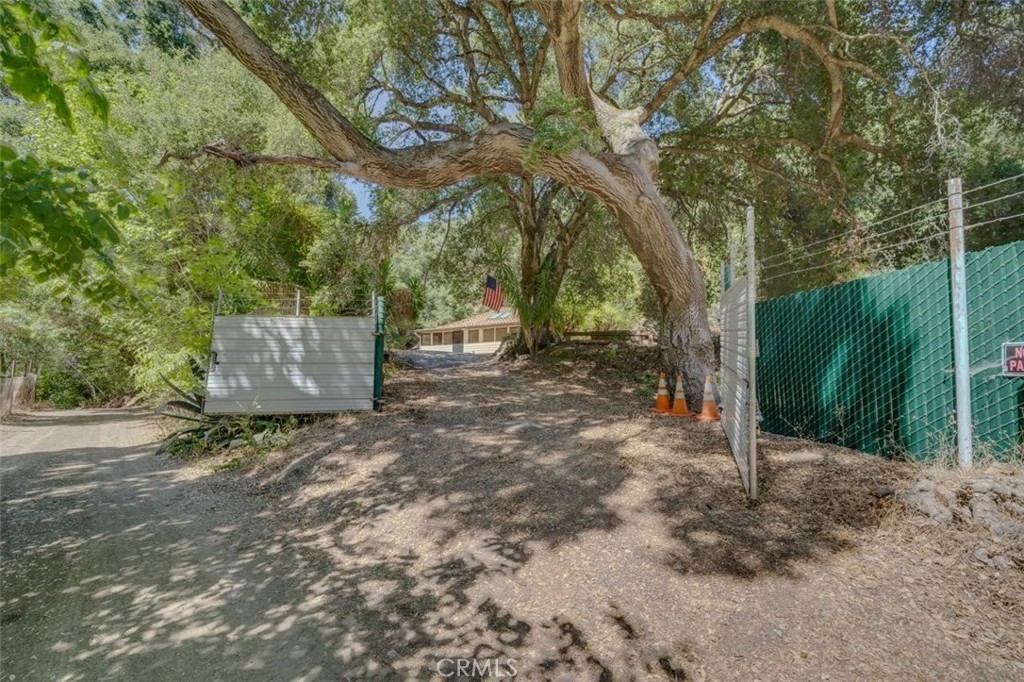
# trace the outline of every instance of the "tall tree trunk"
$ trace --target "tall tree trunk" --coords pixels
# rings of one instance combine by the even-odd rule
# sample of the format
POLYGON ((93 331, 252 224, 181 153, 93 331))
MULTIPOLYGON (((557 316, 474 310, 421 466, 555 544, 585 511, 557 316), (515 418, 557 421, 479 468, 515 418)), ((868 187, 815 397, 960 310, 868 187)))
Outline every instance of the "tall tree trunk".
POLYGON ((536 0, 533 5, 551 34, 562 93, 576 98, 593 111, 603 137, 622 165, 609 164, 609 169, 618 179, 616 195, 608 197, 594 191, 617 219, 626 238, 657 293, 662 310, 662 342, 667 368, 683 373, 686 396, 692 408, 701 401, 703 377, 714 372, 714 349, 707 317, 707 297, 702 274, 689 247, 672 220, 658 191, 659 153, 656 143, 640 127, 646 111, 642 108, 625 111, 604 100, 592 91, 586 71, 579 26, 584 7, 581 0, 561 0, 554 2, 536 0))
MULTIPOLYGON (((532 177, 524 178, 518 192, 508 181, 503 186, 521 238, 519 287, 524 298, 534 305, 545 292, 556 298, 568 269, 570 252, 585 227, 585 220, 592 201, 590 197, 576 199, 577 205, 565 221, 555 205, 555 196, 565 189, 559 183, 549 182, 538 189, 534 184, 532 177), (553 232, 555 236, 545 254, 543 247, 547 236, 553 232), (541 291, 541 283, 553 289, 550 293, 541 291)), ((551 314, 531 325, 521 323, 521 331, 516 353, 535 352, 548 346, 554 341, 551 314)))
POLYGON ((682 373, 687 398, 691 408, 697 408, 702 397, 704 376, 714 373, 715 354, 707 316, 707 297, 702 273, 685 240, 671 219, 652 179, 645 172, 637 171, 631 189, 636 192, 622 201, 606 202, 654 288, 662 308, 661 335, 665 369, 682 373))

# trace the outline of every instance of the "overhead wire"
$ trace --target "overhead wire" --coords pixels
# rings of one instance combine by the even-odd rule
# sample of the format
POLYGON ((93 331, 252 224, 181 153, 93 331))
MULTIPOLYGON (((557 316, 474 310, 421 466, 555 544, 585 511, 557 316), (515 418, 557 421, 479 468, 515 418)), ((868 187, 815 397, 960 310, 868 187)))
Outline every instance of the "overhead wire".
POLYGON ((985 189, 1007 182, 1021 178, 1024 178, 1024 173, 1020 173, 1020 174, 992 182, 978 187, 974 187, 964 191, 960 194, 965 195, 985 189))
MULTIPOLYGON (((876 234, 866 235, 872 238, 876 238, 884 236, 925 223, 941 219, 939 215, 926 216, 926 217, 876 234)), ((827 248, 815 252, 802 254, 780 263, 774 263, 763 266, 766 269, 774 269, 802 260, 826 253, 830 250, 827 248)), ((840 236, 849 237, 848 233, 840 236)))
POLYGON ((1003 220, 1007 220, 1017 218, 1024 217, 1024 212, 1012 215, 1003 216, 980 222, 964 226, 964 230, 970 229, 998 222, 1003 220))
MULTIPOLYGON (((772 262, 778 259, 792 254, 782 253, 767 257, 762 262, 762 270, 769 271, 830 252, 830 247, 816 251, 796 255, 780 262, 772 262)), ((886 218, 858 227, 856 233, 890 222, 895 219, 947 200, 943 198, 930 201, 900 212, 886 218)), ((873 239, 881 237, 925 223, 939 219, 943 216, 935 214, 874 234, 864 235, 873 239)), ((940 233, 936 233, 905 241, 898 244, 887 245, 859 252, 859 254, 869 254, 919 243, 937 237, 940 233)), ((965 211, 1024 195, 1024 189, 1008 194, 965 206, 965 211)), ((829 266, 828 263, 807 267, 771 276, 760 280, 766 282, 829 266)), ((1024 213, 1013 214, 967 225, 963 229, 967 230, 1006 220, 1024 217, 1024 213)), ((1024 172, 1016 175, 961 192, 965 195, 1024 177, 1024 172)), ((805 249, 850 237, 851 233, 844 233, 803 245, 805 249)))
POLYGON ((1024 190, 1016 192, 991 199, 981 202, 964 206, 964 210, 968 210, 981 207, 989 204, 1019 196, 1024 194, 1024 190))
MULTIPOLYGON (((887 245, 859 252, 859 255, 875 253, 889 249, 895 249, 919 243, 942 236, 940 233, 926 235, 915 239, 905 241, 897 244, 887 245)), ((780 274, 765 278, 761 278, 759 282, 767 282, 782 278, 799 274, 826 267, 832 263, 824 263, 793 271, 780 274)))
MULTIPOLYGON (((913 212, 935 204, 943 202, 947 200, 943 198, 930 201, 900 212, 893 215, 874 222, 858 226, 857 229, 864 230, 881 225, 913 212)), ((809 248, 847 236, 846 234, 840 234, 803 245, 803 248, 809 248)), ((786 252, 765 258, 765 262, 787 255, 786 252)))

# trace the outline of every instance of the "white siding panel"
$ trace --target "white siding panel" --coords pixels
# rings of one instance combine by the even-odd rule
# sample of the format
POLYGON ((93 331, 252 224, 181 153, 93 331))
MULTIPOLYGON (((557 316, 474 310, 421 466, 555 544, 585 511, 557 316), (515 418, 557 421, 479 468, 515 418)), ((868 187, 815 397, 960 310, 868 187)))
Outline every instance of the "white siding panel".
POLYGON ((284 388, 301 392, 329 388, 372 388, 373 380, 372 368, 357 376, 343 377, 305 375, 301 376, 249 377, 244 376, 228 378, 211 374, 207 382, 207 393, 264 388, 273 389, 284 388))
POLYGON ((317 387, 300 389, 286 386, 275 388, 233 388, 229 390, 222 389, 209 391, 207 395, 207 399, 239 401, 246 403, 267 401, 288 400, 325 400, 358 398, 364 395, 371 395, 372 387, 372 376, 368 385, 343 387, 317 387))
POLYGON ((241 381, 255 382, 265 384, 286 379, 296 382, 305 378, 319 382, 330 381, 344 382, 349 379, 372 374, 372 363, 312 365, 308 364, 276 365, 218 365, 214 371, 208 373, 208 383, 237 383, 241 381))
POLYGON ((217 353, 217 360, 220 365, 257 364, 289 365, 304 366, 322 364, 334 366, 341 365, 372 365, 374 356, 372 340, 368 340, 363 348, 354 347, 337 349, 330 351, 306 351, 300 347, 289 349, 273 349, 261 350, 224 348, 220 350, 214 349, 217 353))
POLYGON ((250 402, 227 400, 207 400, 205 404, 205 413, 210 414, 296 414, 329 413, 345 411, 363 411, 373 409, 372 396, 364 399, 360 398, 346 399, 322 399, 260 400, 256 402, 250 402))
POLYGON ((304 338, 288 339, 266 338, 225 338, 216 336, 211 348, 218 353, 230 350, 239 351, 260 351, 296 353, 345 353, 357 349, 373 348, 373 335, 367 335, 363 338, 341 339, 324 339, 304 338))
POLYGON ((219 328, 215 330, 217 338, 240 341, 245 340, 262 340, 284 342, 332 342, 340 344, 364 341, 373 337, 372 332, 361 329, 335 329, 327 330, 293 329, 270 330, 265 328, 253 329, 231 328, 225 329, 219 328))
POLYGON ((750 470, 749 454, 751 445, 748 423, 751 402, 749 393, 749 363, 747 352, 749 347, 747 313, 748 289, 745 278, 738 278, 729 290, 723 294, 722 306, 721 361, 723 376, 723 404, 721 424, 734 455, 745 489, 750 490, 749 474, 750 470))
POLYGON ((207 414, 227 414, 252 413, 275 414, 329 412, 372 409, 374 358, 373 318, 344 318, 217 316, 214 322, 212 350, 216 353, 216 362, 207 375, 205 410, 207 414))

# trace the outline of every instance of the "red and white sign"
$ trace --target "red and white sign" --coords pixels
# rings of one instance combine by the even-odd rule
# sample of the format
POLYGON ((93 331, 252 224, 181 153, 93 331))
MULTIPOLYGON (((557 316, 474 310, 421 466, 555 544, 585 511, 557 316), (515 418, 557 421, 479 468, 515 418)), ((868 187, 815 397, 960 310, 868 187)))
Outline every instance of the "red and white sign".
POLYGON ((1019 377, 1024 378, 1024 342, 1009 342, 1002 345, 1002 372, 1003 376, 1019 377))

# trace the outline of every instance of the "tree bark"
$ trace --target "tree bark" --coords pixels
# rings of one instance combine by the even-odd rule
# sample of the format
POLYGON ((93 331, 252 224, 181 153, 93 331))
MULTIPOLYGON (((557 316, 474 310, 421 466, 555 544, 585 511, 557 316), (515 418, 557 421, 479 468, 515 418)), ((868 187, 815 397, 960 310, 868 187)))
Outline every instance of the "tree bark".
POLYGON ((579 98, 593 110, 604 138, 625 168, 618 170, 620 195, 627 203, 611 198, 601 198, 619 223, 627 240, 657 293, 662 309, 661 332, 665 369, 683 374, 686 395, 692 409, 698 406, 702 393, 704 376, 714 373, 715 354, 707 316, 707 296, 702 274, 691 250, 672 219, 658 190, 659 155, 657 145, 640 127, 646 115, 645 109, 622 110, 593 93, 587 81, 578 18, 582 10, 582 0, 535 0, 534 5, 551 34, 562 91, 579 98))
MULTIPOLYGON (((696 408, 701 394, 703 376, 713 373, 714 353, 706 312, 706 294, 702 276, 693 255, 669 215, 657 189, 658 150, 654 142, 639 128, 643 110, 621 110, 593 95, 587 83, 578 24, 581 7, 579 0, 542 0, 535 4, 551 34, 563 91, 592 107, 611 152, 592 154, 580 149, 561 157, 543 156, 534 172, 551 177, 564 184, 584 190, 603 203, 614 216, 657 293, 663 309, 662 332, 666 366, 684 373, 687 399, 696 408)), ((235 154, 236 163, 303 163, 373 183, 399 188, 433 189, 484 175, 527 175, 523 160, 533 133, 527 126, 507 123, 494 124, 473 135, 398 149, 383 149, 369 140, 298 73, 259 38, 223 0, 181 0, 246 68, 262 80, 335 160, 314 160, 304 157, 259 157, 235 154)))

